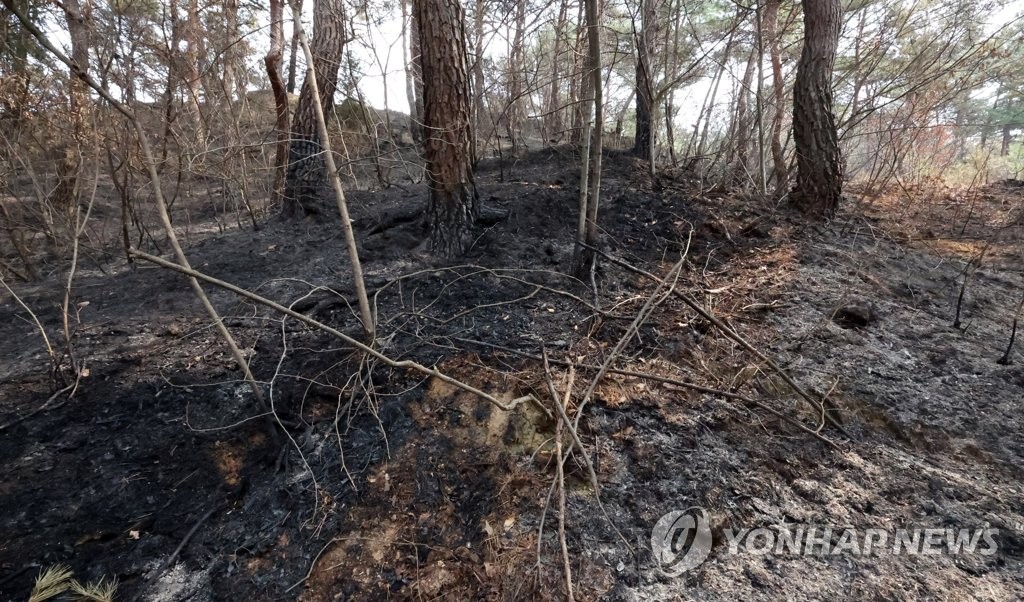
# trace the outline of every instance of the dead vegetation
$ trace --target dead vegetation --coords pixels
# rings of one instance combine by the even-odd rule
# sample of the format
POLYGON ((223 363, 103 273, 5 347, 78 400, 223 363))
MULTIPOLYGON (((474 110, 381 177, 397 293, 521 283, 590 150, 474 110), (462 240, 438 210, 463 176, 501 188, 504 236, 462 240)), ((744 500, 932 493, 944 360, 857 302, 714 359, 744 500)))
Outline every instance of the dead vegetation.
MULTIPOLYGON (((21 305, 5 306, 4 443, 4 544, 0 561, 13 576, 2 588, 28 592, 35 567, 65 562, 92 580, 116 575, 123 595, 162 599, 331 599, 340 592, 353 599, 508 599, 564 597, 571 582, 575 599, 671 599, 680 586, 709 599, 771 597, 796 590, 803 596, 965 597, 984 590, 993 601, 1016 596, 1022 553, 1019 465, 1024 449, 1014 417, 1024 380, 1017 350, 1001 364, 1023 276, 1002 257, 1018 248, 1014 229, 976 266, 962 306, 963 327, 952 327, 964 265, 972 259, 918 239, 923 230, 967 244, 945 220, 930 224, 912 212, 917 199, 880 198, 870 210, 846 212, 828 228, 812 227, 760 200, 729 195, 695 197, 685 176, 663 175, 658 193, 630 158, 606 156, 607 215, 595 288, 564 275, 571 262, 572 165, 555 149, 526 157, 514 165, 483 164, 477 184, 508 217, 483 232, 463 265, 440 265, 414 251, 421 237, 417 222, 390 219, 415 197, 413 188, 353 199, 353 216, 378 329, 378 358, 358 352, 349 340, 362 331, 338 234, 330 227, 277 223, 192 237, 193 266, 289 308, 285 313, 229 291, 211 290, 263 390, 287 443, 274 446, 220 345, 176 275, 114 261, 78 272, 75 353, 89 370, 72 399, 55 406, 40 345, 25 347, 39 331, 21 305), (717 549, 702 567, 674 581, 658 576, 645 540, 659 515, 695 504, 707 508, 717 529, 789 521, 858 525, 992 524, 1004 533, 997 557, 942 558, 739 558, 717 549), (840 310, 870 303, 873 314, 866 325, 839 320, 840 310), (527 398, 509 411, 456 383, 469 384, 504 405, 527 398), (75 475, 99 469, 104 477, 82 483, 75 475), (38 507, 36 499, 84 501, 38 507), (660 285, 626 265, 659 275, 660 285), (410 362, 437 372, 408 371, 410 362)), ((1006 222, 1021 199, 1012 188, 994 187, 979 193, 973 215, 979 229, 1006 222)), ((18 292, 47 331, 61 324, 60 289, 43 285, 18 292)))

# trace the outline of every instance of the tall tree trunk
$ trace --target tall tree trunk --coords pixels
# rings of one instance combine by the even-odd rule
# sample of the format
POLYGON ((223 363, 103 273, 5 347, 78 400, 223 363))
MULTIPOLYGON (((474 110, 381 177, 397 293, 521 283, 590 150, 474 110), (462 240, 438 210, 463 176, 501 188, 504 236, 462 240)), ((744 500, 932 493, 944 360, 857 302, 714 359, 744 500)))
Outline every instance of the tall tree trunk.
POLYGON ((471 232, 479 214, 479 203, 471 166, 471 121, 470 94, 463 11, 459 0, 413 0, 414 19, 419 33, 423 87, 424 152, 430 188, 430 199, 427 217, 432 252, 448 258, 465 254, 471 241, 471 232))
POLYGON ((589 194, 587 217, 587 230, 586 243, 591 246, 596 246, 598 233, 597 222, 601 185, 604 120, 604 107, 601 50, 601 14, 598 0, 585 0, 587 17, 589 48, 588 54, 591 74, 594 108, 594 124, 591 132, 589 194))
POLYGON ((1002 137, 999 156, 1003 157, 1008 156, 1010 147, 1012 140, 1012 135, 1013 123, 1004 123, 1002 130, 1002 137))
POLYGON ((764 121, 764 48, 763 8, 758 0, 755 10, 757 25, 756 49, 757 61, 757 83, 755 89, 755 125, 757 153, 756 170, 758 191, 762 196, 767 193, 766 155, 765 150, 764 121))
POLYGON ((513 37, 509 61, 509 93, 507 114, 508 132, 514 152, 518 149, 523 138, 523 124, 525 119, 524 102, 524 87, 523 82, 525 69, 524 60, 525 14, 525 0, 515 0, 515 11, 513 37))
POLYGON ((76 204, 79 190, 79 180, 89 112, 89 99, 88 88, 84 81, 80 78, 76 68, 83 74, 89 74, 89 51, 92 27, 91 22, 91 0, 66 0, 63 5, 71 44, 71 58, 75 65, 69 72, 68 89, 68 105, 71 125, 70 130, 70 140, 63 146, 63 155, 57 169, 58 183, 51 196, 51 202, 59 214, 70 221, 70 216, 76 204))
MULTIPOLYGON (((299 33, 301 25, 299 19, 293 19, 293 28, 291 41, 288 67, 287 94, 294 94, 296 86, 297 74, 296 75, 297 63, 297 58, 299 42, 299 33)), ((296 0, 293 2, 295 9, 295 14, 301 14, 303 4, 303 0, 296 0)))
POLYGON ((737 95, 734 132, 735 136, 735 162, 732 167, 732 181, 739 183, 746 182, 750 176, 750 167, 749 154, 752 138, 752 117, 750 109, 751 87, 756 66, 757 48, 753 43, 737 95))
POLYGON ((199 101, 203 82, 200 61, 205 53, 202 35, 202 28, 199 18, 199 11, 198 0, 188 0, 185 23, 182 32, 186 47, 183 65, 186 88, 186 105, 189 109, 191 116, 197 151, 204 145, 207 137, 204 118, 199 101))
POLYGON ((283 9, 282 0, 270 0, 270 45, 264 60, 274 97, 275 105, 275 126, 277 133, 277 139, 274 168, 272 178, 272 194, 275 202, 281 202, 283 198, 288 155, 288 98, 281 71, 284 48, 283 29, 283 9))
MULTIPOLYGON (((222 76, 224 92, 226 100, 229 104, 234 100, 238 76, 240 72, 240 65, 241 59, 240 55, 238 23, 238 0, 224 0, 223 7, 225 22, 226 36, 225 40, 226 46, 223 52, 223 72, 222 76)), ((239 86, 239 91, 244 93, 244 86, 239 86)))
POLYGON ((475 59, 473 65, 474 132, 474 138, 478 139, 483 135, 485 139, 482 144, 486 145, 486 140, 491 134, 491 121, 488 117, 485 99, 484 58, 484 22, 485 0, 476 0, 474 14, 475 59))
POLYGON ((797 160, 797 182, 792 199, 794 204, 806 214, 823 217, 833 217, 841 199, 843 179, 842 163, 833 108, 833 94, 831 80, 841 27, 842 7, 840 0, 804 0, 804 44, 795 80, 793 121, 797 160))
POLYGON ((656 15, 654 0, 641 0, 640 14, 641 20, 641 31, 636 34, 636 64, 635 68, 636 108, 636 122, 633 154, 639 158, 648 161, 652 161, 652 150, 655 141, 653 132, 654 86, 652 69, 653 65, 656 15))
MULTIPOLYGON (((325 201, 320 193, 324 172, 324 163, 313 101, 313 91, 308 78, 303 84, 291 127, 291 140, 283 209, 284 215, 288 217, 303 215, 327 216, 335 214, 333 204, 325 201)), ((344 0, 315 0, 311 48, 315 63, 306 67, 313 69, 318 85, 320 104, 328 114, 337 87, 338 73, 344 51, 345 27, 344 0)))
POLYGON ((558 13, 554 26, 554 38, 551 62, 551 78, 545 107, 544 124, 545 134, 549 142, 555 142, 560 141, 564 127, 561 117, 561 88, 560 75, 562 46, 566 22, 568 6, 568 0, 560 0, 558 13))
POLYGON ((768 38, 769 51, 772 69, 772 76, 774 111, 772 122, 770 143, 773 166, 774 193, 775 198, 779 198, 787 192, 788 180, 788 168, 785 160, 781 138, 782 124, 785 117, 784 94, 784 84, 779 43, 778 16, 781 0, 767 0, 764 8, 763 19, 764 35, 768 38))
POLYGON ((412 40, 413 36, 412 30, 413 26, 410 10, 410 0, 400 0, 402 35, 402 58, 405 77, 405 91, 410 116, 409 131, 415 141, 419 141, 421 129, 418 122, 420 118, 416 111, 418 102, 416 78, 413 68, 411 53, 412 40))
POLYGON ((573 145, 579 146, 587 132, 586 127, 589 120, 590 108, 584 107, 585 103, 592 102, 589 86, 592 79, 588 73, 586 52, 587 32, 585 25, 585 0, 580 0, 578 6, 576 39, 573 51, 573 76, 570 82, 570 101, 573 108, 572 114, 573 115, 571 141, 573 145))
MULTIPOLYGON (((414 101, 410 106, 410 128, 413 139, 417 142, 422 142, 425 136, 424 125, 424 101, 421 34, 413 16, 410 33, 410 61, 406 67, 407 85, 412 84, 414 101)), ((411 0, 413 4, 413 12, 415 13, 415 0, 411 0)))

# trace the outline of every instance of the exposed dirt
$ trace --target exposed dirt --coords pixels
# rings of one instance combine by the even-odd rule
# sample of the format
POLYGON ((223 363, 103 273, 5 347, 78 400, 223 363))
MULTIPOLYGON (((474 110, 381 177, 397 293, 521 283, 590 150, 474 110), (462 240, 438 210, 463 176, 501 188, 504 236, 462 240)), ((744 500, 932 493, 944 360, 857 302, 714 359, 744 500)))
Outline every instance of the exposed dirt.
MULTIPOLYGON (((662 275, 693 239, 679 284, 819 395, 828 393, 853 439, 826 428, 839 452, 756 406, 647 380, 609 374, 585 411, 580 432, 596 460, 606 515, 597 509, 582 466, 570 464, 567 529, 578 599, 877 599, 1024 599, 1023 372, 1020 340, 1008 365, 999 364, 1024 284, 1020 240, 1024 190, 1009 183, 963 197, 856 203, 829 227, 811 226, 765 200, 703 193, 682 174, 667 174, 653 184, 634 160, 612 153, 604 176, 603 249, 634 264, 662 275), (694 506, 706 508, 716 530, 794 523, 893 529, 913 526, 999 528, 998 553, 986 556, 732 556, 719 536, 707 562, 675 579, 658 573, 649 546, 650 530, 661 514, 694 506), (960 327, 953 326, 965 265, 980 256, 965 291, 960 327), (864 325, 830 319, 850 305, 867 308, 864 325)), ((190 600, 563 599, 554 506, 548 511, 538 563, 538 529, 551 482, 553 421, 532 403, 507 413, 438 381, 362 361, 333 339, 212 288, 211 296, 246 349, 288 434, 281 454, 220 341, 182 278, 159 268, 105 263, 105 275, 86 262, 74 286, 79 319, 73 351, 89 370, 71 399, 58 398, 36 413, 53 391, 41 340, 26 312, 6 295, 0 310, 0 428, 0 534, 0 600, 26 600, 38 568, 66 562, 80 579, 118 578, 121 599, 190 600)), ((559 149, 534 152, 514 163, 483 162, 477 178, 484 203, 509 215, 485 230, 459 265, 442 264, 420 253, 422 184, 349 195, 368 281, 380 320, 381 350, 397 359, 416 359, 507 400, 531 393, 551 407, 540 362, 499 348, 600 364, 653 289, 652 283, 605 261, 595 276, 604 318, 595 317, 592 286, 567 277, 578 192, 573 157, 559 149)), ((343 241, 336 224, 268 221, 259 229, 219 230, 193 215, 188 253, 195 268, 258 292, 346 332, 359 332, 343 241)), ((673 297, 667 297, 614 365, 740 392, 813 427, 819 418, 752 357, 673 297)), ((59 343, 59 285, 17 286, 16 290, 59 343)), ((580 369, 576 401, 593 372, 580 369)))

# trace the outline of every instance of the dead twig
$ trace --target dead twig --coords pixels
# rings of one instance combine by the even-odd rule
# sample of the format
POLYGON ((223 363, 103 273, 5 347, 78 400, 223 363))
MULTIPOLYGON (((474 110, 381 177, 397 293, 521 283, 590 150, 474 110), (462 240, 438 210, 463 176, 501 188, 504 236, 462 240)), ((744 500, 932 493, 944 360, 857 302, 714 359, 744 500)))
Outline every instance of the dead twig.
POLYGON ((190 540, 204 523, 215 513, 225 506, 223 502, 217 504, 208 510, 193 525, 170 556, 164 561, 154 573, 149 576, 143 584, 136 592, 132 600, 134 602, 140 599, 145 592, 157 581, 162 577, 164 573, 168 570, 190 540))
MULTIPOLYGON (((558 533, 562 557, 568 602, 574 602, 572 573, 565 532, 566 504, 566 497, 563 465, 559 460, 556 464, 556 476, 558 484, 559 504, 558 533)), ((575 379, 575 369, 570 365, 565 390, 564 400, 560 401, 549 377, 549 386, 554 394, 553 400, 559 415, 556 426, 555 439, 556 458, 560 459, 562 455, 562 430, 564 426, 569 424, 565 410, 570 400, 572 389, 575 379)), ((572 430, 573 437, 578 439, 578 435, 572 430)), ((591 470, 593 470, 592 464, 588 464, 591 470)), ((546 375, 550 373, 546 371, 546 375)))
MULTIPOLYGON (((596 493, 600 489, 594 465, 579 436, 577 429, 567 415, 566 408, 571 397, 571 386, 566 395, 566 401, 563 405, 558 403, 558 395, 552 380, 546 349, 542 349, 545 377, 549 391, 556 403, 557 419, 565 422, 575 445, 579 449, 588 470, 590 481, 596 493)), ((575 371, 573 366, 570 362, 569 366, 574 382, 575 371)))
POLYGON ((540 407, 540 403, 531 395, 522 396, 505 403, 485 392, 436 370, 410 360, 394 360, 373 348, 333 328, 250 291, 189 268, 174 263, 138 250, 130 249, 129 254, 160 266, 225 289, 256 303, 270 308, 278 312, 289 316, 335 337, 391 367, 401 369, 410 369, 438 379, 448 384, 484 399, 502 410, 510 411, 523 402, 532 401, 540 407))
POLYGON ((48 355, 51 361, 51 368, 56 374, 58 359, 45 330, 37 316, 29 306, 25 303, 5 281, 0 274, 0 283, 12 296, 17 304, 21 306, 30 316, 42 338, 48 355))
POLYGON ((54 393, 38 408, 21 417, 17 418, 6 424, 0 426, 0 432, 1 432, 26 420, 44 411, 58 408, 64 405, 67 401, 67 399, 56 405, 51 407, 49 404, 53 402, 59 396, 71 390, 72 394, 77 387, 80 375, 75 381, 54 393))
POLYGON ((306 574, 283 592, 287 594, 307 581, 310 577, 319 559, 330 546, 335 543, 344 539, 342 538, 333 538, 326 543, 320 550, 313 559, 306 574))
POLYGON ((1024 307, 1024 296, 1023 296, 1018 304, 1012 321, 1011 332, 1009 339, 1008 345, 1002 357, 996 362, 1001 365, 1008 365, 1012 364, 1012 353, 1016 337, 1018 326, 1018 321, 1024 307))
POLYGON ((584 409, 595 391, 599 383, 609 368, 611 364, 629 341, 639 329, 650 315, 656 305, 656 300, 660 297, 664 298, 675 290, 675 286, 687 256, 693 231, 691 230, 686 246, 680 258, 670 270, 665 279, 656 278, 658 284, 616 345, 605 359, 597 373, 591 381, 586 391, 581 398, 573 426, 577 429, 584 409), (662 292, 666 286, 669 290, 663 296, 662 292), (672 280, 670 285, 668 279, 672 280))
MULTIPOLYGON (((708 311, 684 292, 673 289, 673 293, 692 309, 713 325, 726 336, 741 346, 760 360, 781 378, 795 392, 804 399, 816 414, 824 413, 830 424, 849 439, 854 438, 839 421, 834 412, 827 412, 823 401, 815 399, 808 393, 783 369, 773 360, 756 348, 722 321, 708 311)), ((659 277, 653 274, 606 253, 597 248, 592 249, 613 263, 637 274, 645 276, 658 282, 664 282, 659 277)))
MULTIPOLYGON (((622 369, 608 368, 606 372, 658 382, 721 397, 751 405, 773 414, 778 418, 801 430, 838 451, 842 450, 841 446, 793 418, 759 401, 740 394, 710 387, 678 379, 650 373, 622 369)), ((458 338, 453 339, 465 343, 494 349, 538 361, 544 361, 542 356, 511 348, 475 340, 458 338)), ((601 366, 576 363, 572 364, 579 369, 600 370, 601 366)), ((552 358, 548 360, 554 364, 569 366, 570 362, 552 358)))

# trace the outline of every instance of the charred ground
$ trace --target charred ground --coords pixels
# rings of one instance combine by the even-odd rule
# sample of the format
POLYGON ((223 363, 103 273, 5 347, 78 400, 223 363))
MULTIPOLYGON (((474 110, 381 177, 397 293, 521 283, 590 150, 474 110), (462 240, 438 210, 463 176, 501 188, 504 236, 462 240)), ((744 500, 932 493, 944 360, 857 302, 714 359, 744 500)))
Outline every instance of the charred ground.
MULTIPOLYGON (((580 426, 596 460, 607 517, 596 509, 581 466, 571 473, 567 530, 576 581, 582 599, 1016 599, 1024 595, 1024 522, 1021 352, 1010 365, 998 365, 1023 285, 1020 250, 1022 190, 1008 183, 974 195, 856 201, 829 227, 810 226, 773 202, 704 190, 684 173, 667 173, 652 183, 641 165, 614 152, 607 157, 601 219, 605 251, 661 276, 689 245, 688 262, 679 284, 818 394, 830 393, 854 440, 826 430, 843 451, 834 450, 762 409, 669 385, 616 375, 606 377, 580 426), (651 526, 663 513, 698 505, 709 510, 716 528, 797 522, 875 527, 992 525, 1001 531, 995 556, 773 558, 728 555, 718 544, 706 564, 675 580, 657 575, 647 543, 651 526), (868 325, 849 329, 831 319, 838 308, 867 302, 873 310, 868 325), (952 326, 966 263, 980 256, 965 288, 962 327, 952 326)), ((209 290, 250 356, 287 431, 283 455, 268 435, 246 387, 182 277, 145 265, 106 260, 86 264, 75 285, 79 321, 73 349, 89 370, 73 397, 37 411, 53 390, 40 340, 25 311, 7 298, 0 311, 0 426, 0 531, 0 591, 4 600, 25 600, 38 568, 67 562, 80 578, 117 577, 121 599, 185 600, 558 599, 562 581, 551 508, 539 560, 536 534, 551 482, 552 420, 531 404, 506 413, 442 383, 362 361, 334 339, 213 289, 209 290)), ((484 203, 508 215, 483 229, 459 265, 441 264, 421 253, 423 184, 350 194, 367 280, 379 319, 380 349, 396 359, 415 358, 507 400, 528 393, 550 402, 538 356, 543 346, 557 360, 599 364, 653 289, 651 283, 605 260, 591 283, 568 278, 578 189, 571 152, 555 149, 480 165, 477 180, 484 203)), ((259 227, 219 231, 212 219, 196 213, 188 252, 195 268, 257 292, 348 333, 358 331, 341 233, 335 224, 264 220, 259 227)), ((671 296, 662 302, 614 365, 742 392, 813 426, 817 419, 743 351, 671 296)), ((26 285, 16 289, 47 328, 58 328, 60 286, 26 285)))

